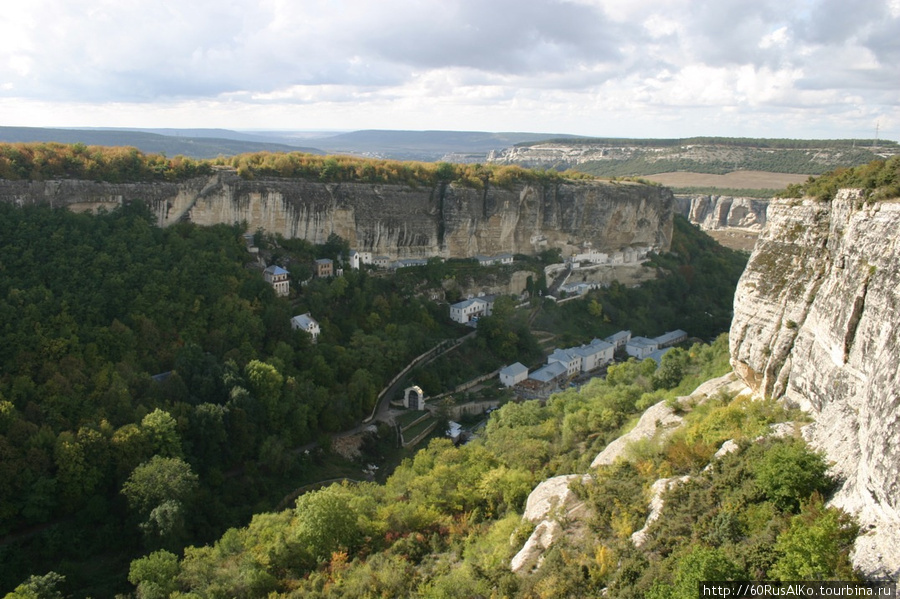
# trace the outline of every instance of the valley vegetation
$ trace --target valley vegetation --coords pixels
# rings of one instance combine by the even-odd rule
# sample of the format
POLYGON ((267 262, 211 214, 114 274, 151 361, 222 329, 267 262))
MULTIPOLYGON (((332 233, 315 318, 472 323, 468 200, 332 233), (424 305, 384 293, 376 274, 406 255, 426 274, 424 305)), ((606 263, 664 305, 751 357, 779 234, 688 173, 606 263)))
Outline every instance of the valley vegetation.
MULTIPOLYGON (((155 547, 179 548, 187 541, 210 539, 255 511, 272 506, 301 479, 318 476, 317 455, 294 450, 356 425, 372 411, 377 392, 415 356, 460 333, 437 304, 407 295, 390 280, 354 271, 341 278, 312 280, 294 304, 275 295, 258 270, 244 268, 249 256, 240 227, 179 225, 158 229, 144 204, 136 203, 97 217, 48 207, 0 206, 0 520, 0 588, 10 589, 25 572, 53 568, 77 586, 103 588, 135 551, 155 547), (313 311, 323 328, 318 344, 289 326, 292 315, 313 311), (153 483, 161 478, 172 482, 171 488, 153 483)), ((305 249, 316 257, 336 254, 343 246, 338 242, 305 249)))
POLYGON ((183 557, 162 549, 132 562, 129 577, 140 597, 480 597, 589 597, 606 593, 608 597, 674 599, 694 597, 699 580, 814 580, 854 578, 847 556, 857 529, 843 513, 822 504, 831 487, 824 460, 792 436, 758 440, 774 423, 799 417, 773 402, 716 396, 703 404, 685 406, 689 423, 666 443, 633 444, 624 460, 594 470, 592 478, 575 489, 591 509, 584 535, 553 545, 536 574, 511 574, 508 563, 532 529, 519 517, 531 488, 549 476, 588 471, 592 457, 623 430, 639 411, 659 401, 672 401, 704 380, 728 370, 727 339, 723 336, 710 345, 670 351, 659 370, 651 360, 614 365, 605 380, 596 379, 579 391, 571 390, 553 396, 544 407, 536 402, 508 404, 493 415, 482 438, 460 447, 439 439, 399 466, 383 485, 369 483, 336 485, 301 496, 292 510, 256 515, 248 526, 230 530, 211 546, 186 548, 183 557), (629 537, 646 519, 649 487, 658 477, 691 476, 669 493, 662 517, 651 526, 645 548, 636 550, 629 537), (704 470, 721 442, 734 439, 739 448, 704 470), (677 367, 680 377, 669 380, 659 372, 677 367))
MULTIPOLYGON (((336 237, 322 245, 257 235, 257 243, 293 274, 293 298, 277 298, 258 271, 244 267, 249 260, 241 226, 199 227, 186 223, 158 229, 145 206, 138 202, 95 216, 42 206, 0 206, 0 311, 3 324, 0 339, 0 589, 10 590, 30 576, 64 576, 64 586, 82 596, 106 596, 123 591, 129 562, 145 552, 164 551, 179 556, 184 547, 212 542, 231 527, 245 525, 253 514, 271 510, 296 486, 334 476, 359 477, 359 465, 330 466, 328 435, 354 426, 372 410, 377 392, 416 355, 468 331, 447 319, 446 306, 427 300, 428 290, 451 277, 493 272, 466 261, 433 262, 388 276, 349 270, 341 278, 308 280, 313 258, 347 256, 347 244, 336 237), (323 329, 317 344, 289 327, 289 318, 304 311, 315 314, 323 329)), ((745 257, 721 248, 685 222, 678 221, 673 248, 680 253, 652 258, 664 276, 644 290, 614 286, 588 299, 559 306, 536 300, 539 317, 575 343, 623 323, 647 334, 682 325, 710 338, 727 327, 734 287, 745 257), (706 311, 686 310, 694 293, 709 293, 706 311)), ((515 310, 482 320, 478 336, 456 353, 475 358, 471 377, 513 360, 540 360, 539 346, 515 310)), ((536 456, 514 492, 518 506, 523 490, 548 471, 536 456)), ((436 390, 443 391, 468 375, 437 372, 436 390)), ((535 270, 532 291, 544 289, 541 259, 520 259, 535 270)), ((666 368, 667 386, 684 370, 666 368)), ((374 442, 392 444, 393 434, 386 430, 374 442)), ((374 459, 382 449, 371 447, 366 459, 374 459)), ((631 408, 613 418, 618 423, 631 408)))
MULTIPOLYGON (((337 237, 319 245, 257 234, 256 243, 292 273, 292 298, 277 298, 250 262, 241 225, 202 228, 184 222, 159 230, 146 207, 136 201, 107 214, 77 214, 44 206, 0 206, 0 583, 12 598, 57 593, 102 597, 134 589, 138 596, 256 596, 270 592, 306 596, 364 596, 377 581, 384 592, 425 596, 476 596, 485 589, 521 596, 566 594, 567 584, 616 585, 591 547, 551 553, 545 573, 522 581, 508 573, 509 537, 528 535, 516 516, 534 484, 557 473, 585 472, 593 454, 618 435, 642 408, 684 392, 727 367, 726 339, 673 351, 658 370, 652 361, 614 366, 608 378, 558 395, 547 404, 509 404, 492 417, 483 440, 459 449, 440 439, 399 467, 384 483, 347 483, 301 494, 294 509, 276 511, 281 499, 301 485, 331 477, 357 478, 360 463, 329 467, 329 435, 355 426, 372 411, 378 391, 415 356, 466 331, 448 320, 445 306, 428 300, 428 291, 467 270, 480 277, 480 266, 435 261, 388 276, 348 269, 342 278, 308 280, 314 258, 347 256, 348 245, 337 237), (317 344, 289 327, 290 317, 311 311, 323 328, 317 344)), ((650 258, 660 277, 636 290, 615 285, 563 306, 536 299, 531 307, 541 326, 576 344, 624 327, 646 335, 680 327, 711 341, 728 326, 734 288, 746 257, 723 249, 680 218, 676 223, 672 253, 650 258)), ((478 336, 458 353, 475 357, 472 374, 481 374, 514 359, 540 360, 539 348, 520 311, 508 310, 480 322, 478 336)), ((95 180, 119 181, 144 176, 176 179, 203 165, 178 170, 179 159, 150 158, 162 167, 155 175, 135 152, 62 148, 91 162, 95 180)), ((666 447, 648 448, 633 464, 636 489, 666 473, 694 472, 721 439, 712 435, 672 454, 666 447)), ((449 183, 479 172, 478 181, 502 182, 519 176, 556 181, 557 173, 438 164, 422 171, 386 162, 387 175, 375 168, 372 176, 449 183)), ((37 150, 8 162, 21 165, 9 178, 57 177, 68 168, 37 150)), ((372 162, 326 158, 293 176, 348 178, 372 162)), ((788 493, 773 544, 820 488, 788 493)), ((676 586, 680 545, 657 562, 658 581, 676 586)), ((433 385, 442 391, 470 375, 436 368, 433 385)), ((247 176, 274 176, 275 155, 261 155, 247 176)), ((541 259, 518 258, 535 272, 530 291, 546 290, 541 259)), ((637 523, 647 506, 644 496, 631 494, 627 522, 637 523)), ((391 431, 380 431, 366 454, 374 458, 393 443, 391 431)), ((608 538, 608 555, 627 557, 624 537, 608 538)), ((716 545, 739 568, 747 565, 739 550, 716 545)), ((773 408, 759 417, 759 427, 782 416, 773 408)), ((758 523, 737 523, 753 539, 758 523)))

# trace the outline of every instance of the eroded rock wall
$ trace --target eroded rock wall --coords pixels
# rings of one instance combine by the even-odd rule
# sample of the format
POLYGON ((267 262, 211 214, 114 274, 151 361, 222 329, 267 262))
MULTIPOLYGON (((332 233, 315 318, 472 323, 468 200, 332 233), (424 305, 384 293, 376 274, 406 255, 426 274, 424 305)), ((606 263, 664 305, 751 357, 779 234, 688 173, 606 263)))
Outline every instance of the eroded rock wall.
POLYGON ((766 223, 766 211, 769 201, 759 199, 727 196, 709 195, 692 195, 690 196, 676 196, 676 213, 683 215, 692 223, 705 230, 738 229, 760 230, 766 223))
POLYGON ((184 219, 200 224, 247 222, 250 231, 259 230, 322 243, 332 232, 348 240, 352 248, 395 257, 420 257, 424 256, 469 257, 477 254, 520 253, 532 254, 548 247, 560 247, 568 254, 590 241, 595 249, 614 251, 633 245, 668 250, 671 241, 674 198, 669 190, 659 187, 626 183, 578 182, 516 185, 510 188, 492 187, 476 189, 444 183, 431 187, 358 183, 326 183, 293 179, 244 180, 228 170, 182 183, 137 184, 111 184, 80 181, 0 182, 0 201, 80 206, 114 205, 137 200, 147 201, 163 226, 184 219))
POLYGON ((859 193, 846 189, 832 202, 781 200, 770 203, 768 219, 735 294, 735 315, 730 332, 731 360, 735 371, 759 394, 782 398, 811 412, 816 420, 806 433, 813 445, 824 450, 843 483, 833 503, 857 515, 867 533, 859 538, 854 563, 872 576, 896 576, 900 571, 900 549, 896 542, 900 528, 900 341, 896 332, 900 325, 900 201, 866 204, 859 193))

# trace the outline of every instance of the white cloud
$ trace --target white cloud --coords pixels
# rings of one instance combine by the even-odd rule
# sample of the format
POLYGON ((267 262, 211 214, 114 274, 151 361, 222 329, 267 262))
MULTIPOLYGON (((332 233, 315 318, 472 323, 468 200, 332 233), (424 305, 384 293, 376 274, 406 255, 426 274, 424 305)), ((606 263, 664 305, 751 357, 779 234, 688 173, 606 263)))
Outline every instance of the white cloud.
POLYGON ((789 41, 789 31, 787 26, 783 26, 766 35, 760 40, 759 47, 763 49, 776 48, 785 48, 789 41))
POLYGON ((36 0, 7 7, 0 28, 0 111, 7 125, 219 126, 237 128, 358 128, 370 127, 534 130, 602 135, 684 136, 701 133, 754 135, 746 127, 758 126, 758 135, 813 135, 818 131, 869 130, 873 119, 881 119, 884 137, 900 122, 896 85, 900 78, 900 0, 721 0, 704 4, 689 0, 394 0, 191 0, 95 0, 87 7, 62 0, 36 0))

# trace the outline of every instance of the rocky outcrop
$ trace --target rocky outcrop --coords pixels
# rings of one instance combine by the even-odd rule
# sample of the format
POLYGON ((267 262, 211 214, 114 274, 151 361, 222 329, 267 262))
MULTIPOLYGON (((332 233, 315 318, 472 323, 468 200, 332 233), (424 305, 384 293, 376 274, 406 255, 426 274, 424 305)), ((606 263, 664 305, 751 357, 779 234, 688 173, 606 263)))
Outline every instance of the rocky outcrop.
MULTIPOLYGON (((629 445, 636 442, 649 439, 665 440, 683 424, 683 417, 677 414, 667 401, 662 401, 648 408, 641 416, 637 424, 631 430, 610 443, 594 459, 591 464, 592 468, 611 464, 624 455, 629 445)), ((739 394, 745 390, 744 382, 738 380, 734 373, 730 373, 705 382, 699 386, 688 396, 678 397, 678 403, 684 406, 694 403, 700 403, 719 391, 729 394, 739 394)))
POLYGON ((611 442, 604 450, 595 457, 591 464, 592 468, 611 464, 624 455, 629 445, 638 441, 654 438, 665 439, 683 423, 683 417, 675 413, 674 409, 668 405, 665 400, 650 407, 643 413, 636 426, 627 433, 611 442))
POLYGON ((203 225, 246 222, 249 228, 320 243, 336 233, 357 249, 395 257, 469 257, 478 254, 521 253, 532 254, 549 247, 560 247, 566 256, 587 242, 600 251, 614 251, 636 245, 667 251, 671 241, 674 197, 666 188, 628 183, 580 182, 521 184, 506 188, 491 186, 479 190, 455 184, 439 184, 433 187, 360 183, 338 183, 276 178, 244 180, 231 171, 218 171, 212 176, 176 183, 114 184, 79 181, 24 182, 0 181, 0 200, 20 204, 47 203, 56 206, 114 206, 138 200, 148 202, 162 226, 185 219, 203 225))
POLYGON ((651 525, 661 516, 665 503, 663 497, 666 492, 681 484, 690 480, 690 476, 675 477, 659 479, 652 484, 650 490, 651 498, 649 504, 649 513, 644 525, 640 530, 634 532, 630 537, 633 544, 639 548, 643 546, 647 539, 648 531, 651 525))
POLYGON ((900 531, 900 361, 900 340, 895 332, 900 325, 900 201, 866 204, 859 193, 844 189, 833 202, 778 200, 770 204, 767 221, 736 291, 730 339, 732 366, 756 393, 784 399, 814 414, 815 423, 804 431, 810 443, 826 452, 843 484, 832 502, 857 516, 867 533, 858 540, 853 562, 869 575, 897 577, 900 572, 900 548, 895 541, 900 531))
POLYGON ((554 543, 564 536, 573 536, 580 531, 580 526, 574 525, 585 514, 586 506, 568 486, 577 479, 585 480, 589 479, 589 475, 562 475, 543 481, 532 492, 527 499, 523 520, 538 524, 522 548, 512 559, 510 565, 511 570, 516 573, 527 573, 539 567, 543 559, 543 554, 554 543))
MULTIPOLYGON (((572 474, 557 476, 541 482, 532 492, 527 499, 523 520, 537 524, 530 538, 511 561, 510 567, 513 572, 524 574, 539 568, 546 550, 554 543, 563 538, 575 539, 582 535, 589 510, 569 487, 576 479, 588 484, 592 479, 590 474, 572 474)), ((634 429, 610 443, 592 462, 591 468, 609 465, 624 457, 626 448, 630 443, 645 439, 666 439, 684 422, 665 401, 646 409, 634 429)), ((720 377, 707 381, 696 388, 691 395, 677 398, 682 405, 699 404, 718 393, 739 394, 747 392, 746 385, 731 372, 720 377)), ((662 496, 667 489, 686 480, 682 477, 659 482, 655 487, 655 498, 651 503, 651 515, 642 531, 633 539, 638 546, 644 542, 647 529, 662 511, 662 496)))
POLYGON ((683 215, 692 223, 705 230, 736 229, 744 229, 758 231, 766 224, 766 210, 770 201, 761 199, 711 195, 698 195, 684 196, 678 195, 675 202, 676 213, 683 215))

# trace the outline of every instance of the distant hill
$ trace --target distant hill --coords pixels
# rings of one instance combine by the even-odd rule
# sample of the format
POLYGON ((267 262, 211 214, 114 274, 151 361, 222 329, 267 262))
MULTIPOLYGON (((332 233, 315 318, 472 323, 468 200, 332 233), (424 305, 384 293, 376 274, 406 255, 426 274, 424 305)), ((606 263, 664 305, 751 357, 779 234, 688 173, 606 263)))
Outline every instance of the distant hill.
POLYGON ((0 142, 40 142, 83 143, 87 145, 118 146, 133 146, 146 153, 163 153, 168 156, 182 155, 200 159, 212 159, 220 155, 229 156, 243 153, 264 151, 275 152, 300 151, 322 155, 322 150, 281 142, 265 141, 265 137, 222 130, 168 130, 171 134, 162 134, 146 130, 110 129, 71 129, 16 127, 0 127, 0 142), (198 132, 200 136, 184 134, 198 132))
MULTIPOLYGON (((316 154, 344 154, 398 160, 470 162, 485 162, 489 154, 517 144, 559 138, 561 134, 546 134, 521 132, 423 131, 364 130, 344 133, 288 131, 237 131, 225 129, 125 128, 56 128, 0 127, 0 142, 37 142, 84 143, 88 145, 133 146, 146 153, 164 153, 168 156, 182 155, 200 159, 263 151, 278 152, 298 151, 316 154)), ((566 139, 579 139, 567 135, 566 139)))
POLYGON ((722 175, 737 171, 760 171, 809 175, 817 175, 839 167, 851 167, 900 153, 900 145, 893 141, 864 139, 827 140, 772 139, 698 137, 682 139, 631 139, 597 138, 558 139, 517 144, 492 157, 492 162, 537 168, 574 169, 601 177, 643 176, 674 172, 690 172, 722 175))
POLYGON ((559 134, 551 134, 520 132, 439 131, 437 131, 360 130, 315 140, 316 145, 330 153, 345 153, 401 160, 410 160, 466 162, 484 162, 491 151, 500 151, 507 147, 522 143, 533 143, 561 137, 559 134))

